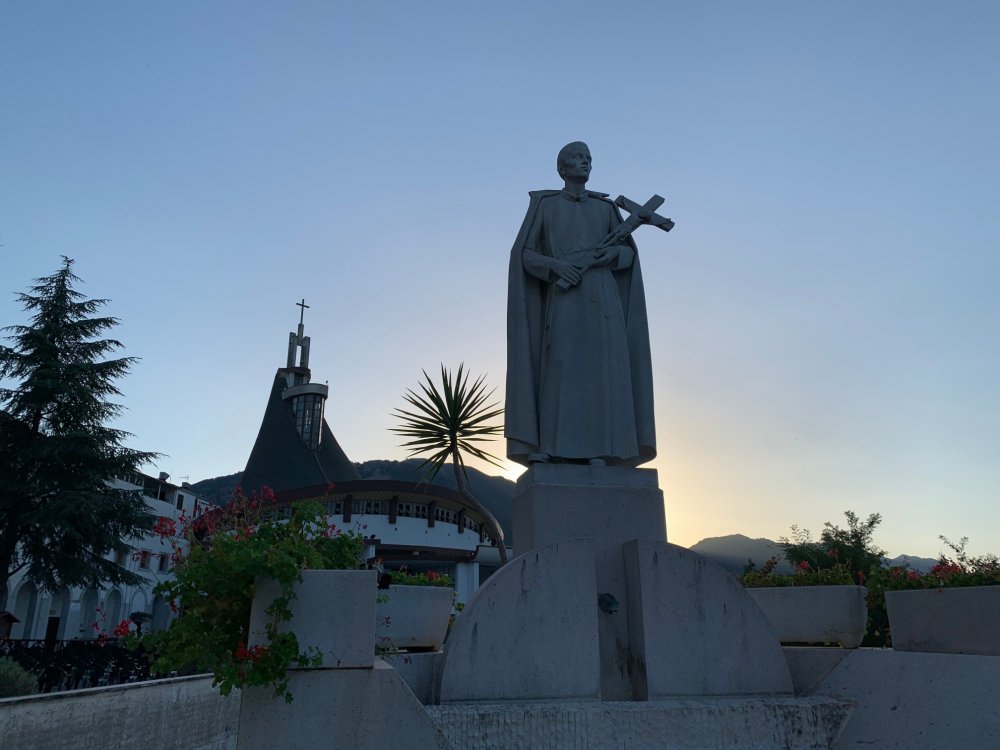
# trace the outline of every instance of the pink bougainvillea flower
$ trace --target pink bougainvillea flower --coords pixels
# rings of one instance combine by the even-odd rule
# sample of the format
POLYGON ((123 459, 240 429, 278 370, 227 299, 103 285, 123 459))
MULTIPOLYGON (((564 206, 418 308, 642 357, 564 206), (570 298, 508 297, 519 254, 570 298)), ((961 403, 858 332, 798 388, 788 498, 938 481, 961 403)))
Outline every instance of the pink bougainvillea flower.
POLYGON ((161 516, 153 526, 151 530, 154 535, 163 538, 168 538, 176 535, 177 525, 175 521, 169 518, 161 516))

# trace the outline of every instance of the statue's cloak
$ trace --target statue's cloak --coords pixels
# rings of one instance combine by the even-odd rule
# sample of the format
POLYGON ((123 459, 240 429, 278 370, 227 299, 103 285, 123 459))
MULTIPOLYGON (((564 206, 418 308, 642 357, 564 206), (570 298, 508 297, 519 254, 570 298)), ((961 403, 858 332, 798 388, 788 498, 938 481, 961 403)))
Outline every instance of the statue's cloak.
MULTIPOLYGON (((557 293, 550 284, 527 273, 523 268, 522 254, 542 201, 559 195, 559 190, 531 191, 528 210, 511 252, 509 272, 507 328, 507 361, 505 425, 508 458, 527 466, 529 454, 539 453, 539 408, 538 399, 547 294, 557 293)), ((639 256, 637 251, 630 267, 614 273, 624 315, 629 356, 636 435, 639 455, 618 463, 635 466, 653 459, 656 454, 652 375, 647 316, 639 256)), ((614 213, 622 220, 618 210, 605 194, 588 191, 588 197, 611 203, 614 213)), ((627 241, 635 251, 634 241, 629 237, 627 241)), ((548 248, 534 248, 539 252, 548 252, 548 248)))

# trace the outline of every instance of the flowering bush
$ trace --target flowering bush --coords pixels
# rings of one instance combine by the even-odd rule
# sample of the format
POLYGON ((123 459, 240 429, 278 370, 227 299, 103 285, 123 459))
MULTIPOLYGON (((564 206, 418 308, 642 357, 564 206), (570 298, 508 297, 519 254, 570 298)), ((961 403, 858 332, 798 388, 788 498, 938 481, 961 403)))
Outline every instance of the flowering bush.
POLYGON ((381 576, 380 586, 397 585, 435 586, 440 587, 453 587, 453 582, 450 576, 433 571, 421 572, 413 572, 405 569, 387 571, 381 576))
POLYGON ((781 542, 788 560, 793 563, 793 574, 784 575, 773 573, 779 559, 773 557, 759 571, 749 564, 740 579, 744 586, 753 587, 843 584, 858 584, 867 586, 868 629, 863 646, 889 646, 891 642, 885 596, 886 590, 922 589, 943 587, 1000 585, 1000 561, 994 554, 970 558, 966 552, 967 538, 962 538, 956 545, 943 536, 939 537, 951 551, 951 555, 943 554, 929 572, 923 573, 904 566, 887 566, 883 551, 873 544, 872 534, 882 517, 874 513, 864 522, 848 510, 848 528, 844 530, 827 522, 819 541, 813 541, 808 531, 792 527, 792 540, 783 537, 781 542))
POLYGON ((771 557, 759 571, 749 566, 739 578, 740 582, 747 588, 766 587, 835 585, 853 585, 857 582, 855 576, 845 564, 840 563, 831 567, 814 569, 809 562, 804 560, 795 565, 791 575, 773 573, 779 561, 777 557, 771 557))
POLYGON ((287 518, 279 518, 267 507, 273 504, 274 494, 266 488, 248 499, 239 492, 227 506, 187 522, 178 538, 168 524, 162 524, 159 532, 174 548, 175 579, 158 584, 156 591, 167 599, 172 610, 182 614, 167 630, 142 637, 142 646, 151 653, 155 672, 196 669, 213 672, 220 693, 227 696, 235 686, 268 685, 290 702, 286 672, 291 666, 315 666, 322 662, 319 654, 301 651, 295 633, 279 630, 280 624, 291 619, 289 605, 303 569, 358 569, 363 546, 359 534, 341 531, 326 518, 318 501, 294 504, 287 518), (266 610, 270 617, 266 643, 247 647, 250 612, 257 582, 265 577, 279 582, 282 592, 266 610), (186 539, 190 546, 185 548, 179 539, 186 539))

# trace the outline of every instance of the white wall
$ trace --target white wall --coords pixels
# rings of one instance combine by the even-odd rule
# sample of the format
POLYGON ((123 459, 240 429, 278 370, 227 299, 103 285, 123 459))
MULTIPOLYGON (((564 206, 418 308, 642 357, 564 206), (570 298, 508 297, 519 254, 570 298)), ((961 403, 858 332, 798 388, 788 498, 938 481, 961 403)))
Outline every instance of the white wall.
POLYGON ((211 676, 197 676, 12 699, 0 700, 0 746, 5 750, 80 750, 85 747, 103 750, 135 750, 140 747, 161 750, 235 750, 240 700, 238 691, 223 699, 211 685, 211 676))

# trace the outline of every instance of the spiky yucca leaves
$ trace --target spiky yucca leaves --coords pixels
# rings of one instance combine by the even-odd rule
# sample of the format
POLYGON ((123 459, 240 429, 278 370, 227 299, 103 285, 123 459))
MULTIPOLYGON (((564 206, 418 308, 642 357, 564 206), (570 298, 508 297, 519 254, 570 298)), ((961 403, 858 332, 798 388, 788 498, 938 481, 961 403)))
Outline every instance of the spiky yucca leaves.
POLYGON ((442 363, 440 388, 424 370, 424 381, 419 383, 421 394, 409 388, 403 397, 414 410, 396 409, 392 414, 400 420, 400 426, 391 428, 393 432, 410 439, 401 446, 409 449, 411 457, 424 457, 425 481, 432 481, 447 461, 451 459, 459 492, 487 521, 490 535, 498 545, 502 564, 507 562, 502 530, 492 513, 473 496, 470 490, 463 454, 467 454, 501 467, 496 457, 481 448, 480 444, 502 433, 502 425, 489 423, 504 412, 498 403, 488 403, 494 391, 487 389, 482 375, 470 384, 462 363, 454 375, 442 363))

